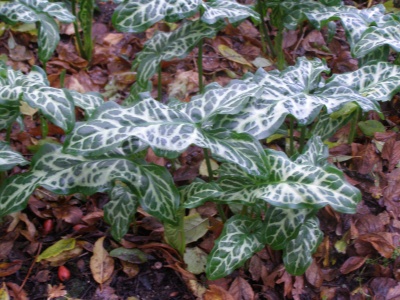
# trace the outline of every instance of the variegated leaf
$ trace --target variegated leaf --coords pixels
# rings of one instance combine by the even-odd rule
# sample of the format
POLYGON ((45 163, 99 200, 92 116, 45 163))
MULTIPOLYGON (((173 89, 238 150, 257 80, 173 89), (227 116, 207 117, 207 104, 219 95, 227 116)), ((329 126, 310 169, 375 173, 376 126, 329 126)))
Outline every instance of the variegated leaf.
POLYGON ((47 144, 40 149, 32 160, 32 169, 28 172, 10 177, 0 188, 0 217, 23 208, 29 196, 37 186, 41 186, 55 193, 64 194, 82 193, 88 195, 98 192, 107 192, 111 190, 115 181, 121 181, 127 185, 133 194, 137 196, 142 206, 151 214, 166 222, 176 223, 176 213, 179 203, 179 195, 167 170, 158 166, 145 166, 142 162, 138 164, 126 159, 116 158, 110 158, 88 159, 81 156, 64 154, 61 151, 61 147, 57 145, 47 144))
POLYGON ((324 145, 320 136, 314 135, 309 140, 304 148, 303 153, 290 158, 296 163, 299 164, 311 165, 313 166, 324 167, 328 165, 327 159, 329 155, 328 148, 324 145))
POLYGON ((14 2, 9 2, 3 5, 0 9, 0 16, 6 21, 12 24, 14 24, 18 22, 31 23, 38 21, 38 17, 36 13, 30 8, 16 1, 14 2))
MULTIPOLYGON (((385 62, 380 62, 376 64, 364 66, 357 70, 352 72, 341 74, 334 74, 329 80, 325 88, 338 87, 344 88, 347 87, 358 92, 358 93, 374 102, 381 101, 387 101, 391 100, 394 94, 400 91, 400 85, 398 84, 400 80, 400 66, 385 62)), ((375 110, 380 111, 379 106, 376 104, 375 110)), ((368 111, 367 108, 362 107, 364 111, 368 111)))
POLYGON ((223 116, 216 121, 214 125, 217 128, 224 127, 234 131, 248 133, 259 139, 265 138, 274 133, 281 125, 287 115, 291 115, 295 117, 300 125, 307 125, 314 121, 320 112, 322 108, 326 108, 327 112, 330 113, 339 109, 348 102, 356 102, 364 111, 375 110, 379 109, 375 101, 349 87, 332 84, 326 87, 321 77, 321 73, 330 71, 320 59, 308 60, 305 58, 299 58, 295 66, 288 68, 281 72, 275 71, 267 72, 262 69, 258 70, 254 76, 248 76, 246 82, 259 84, 262 90, 261 96, 252 98, 240 113, 233 115, 227 115, 223 116))
POLYGON ((265 243, 269 245, 276 250, 284 249, 290 240, 291 240, 297 236, 300 228, 306 219, 306 217, 313 211, 308 209, 284 209, 277 207, 271 206, 267 211, 265 218, 264 224, 265 236, 265 243))
POLYGON ((263 224, 261 220, 257 219, 253 219, 247 216, 236 215, 228 220, 225 224, 222 232, 219 238, 215 242, 214 248, 208 256, 207 263, 206 272, 208 279, 213 280, 224 277, 232 272, 232 271, 241 266, 255 253, 259 251, 264 247, 263 236, 263 224))
POLYGON ((192 208, 197 207, 206 202, 211 200, 216 197, 220 196, 222 191, 218 185, 214 182, 209 183, 202 181, 196 181, 188 185, 180 188, 181 198, 183 202, 184 207, 188 208, 192 208))
POLYGON ((146 87, 149 79, 155 74, 161 61, 167 61, 178 58, 184 58, 198 43, 202 39, 206 37, 213 37, 221 29, 225 22, 222 21, 212 25, 209 25, 198 20, 193 22, 189 21, 185 23, 180 27, 174 31, 168 33, 159 31, 155 33, 151 39, 146 42, 142 51, 138 53, 133 63, 133 67, 137 69, 138 76, 137 81, 140 86, 146 87))
POLYGON ((40 19, 40 26, 38 29, 38 33, 39 59, 43 62, 47 62, 51 57, 54 51, 58 44, 60 39, 58 26, 54 19, 46 14, 40 12, 38 15, 40 19))
POLYGON ((161 20, 164 20, 168 22, 175 22, 182 19, 187 18, 195 14, 198 10, 202 1, 200 0, 126 0, 115 9, 112 19, 112 23, 117 30, 124 32, 142 32, 156 23, 161 20))
POLYGON ((0 172, 6 171, 12 169, 14 166, 19 165, 25 165, 29 164, 29 162, 23 158, 23 156, 19 153, 15 151, 6 143, 2 141, 0 141, 0 172))
POLYGON ((122 183, 117 181, 112 189, 110 193, 110 200, 104 207, 104 217, 105 221, 111 225, 111 234, 116 241, 120 241, 124 235, 128 232, 130 224, 134 218, 139 202, 137 198, 126 185, 122 183))
POLYGON ((324 113, 319 116, 317 121, 313 125, 312 129, 309 136, 319 136, 323 140, 329 139, 332 136, 341 128, 345 126, 354 116, 353 114, 344 114, 336 118, 332 118, 329 114, 324 113))
POLYGON ((18 0, 14 2, 4 5, 0 10, 0 16, 4 17, 5 20, 13 24, 17 22, 32 23, 38 22, 38 35, 39 57, 42 62, 47 62, 53 53, 59 41, 59 31, 57 23, 54 21, 53 17, 57 18, 62 22, 71 23, 76 19, 68 10, 63 3, 59 2, 51 3, 46 0, 18 0))
POLYGON ((87 114, 87 116, 90 116, 94 111, 97 107, 101 106, 104 102, 104 100, 100 93, 93 92, 89 92, 84 94, 71 90, 67 90, 66 94, 67 93, 70 94, 72 100, 75 105, 83 109, 84 109, 87 114))
POLYGON ((63 90, 49 87, 41 86, 43 87, 32 87, 28 89, 26 93, 23 94, 23 100, 29 104, 33 108, 38 108, 43 114, 47 118, 53 123, 68 132, 73 128, 75 121, 74 106, 72 102, 66 95, 63 90))
POLYGON ((18 117, 20 114, 20 112, 19 107, 15 107, 5 106, 0 105, 0 130, 8 128, 18 117))
POLYGON ((359 41, 356 43, 352 49, 354 56, 358 58, 363 57, 369 53, 383 46, 387 45, 397 52, 400 52, 400 22, 397 20, 389 19, 388 21, 381 23, 377 26, 373 26, 365 30, 359 41))
POLYGON ((312 217, 307 220, 302 225, 296 238, 290 241, 284 249, 283 258, 284 264, 286 269, 290 274, 295 275, 302 275, 310 265, 312 262, 312 255, 316 250, 318 246, 321 242, 323 238, 323 234, 319 227, 319 222, 316 217, 312 217))
MULTIPOLYGON (((203 129, 203 125, 192 121, 183 105, 180 110, 171 108, 147 96, 131 107, 122 107, 112 102, 108 102, 97 109, 87 123, 77 123, 74 131, 67 138, 65 145, 66 151, 82 155, 101 155, 114 149, 130 138, 135 137, 152 147, 157 155, 175 158, 192 144, 211 149, 214 154, 228 161, 236 163, 251 172, 258 173, 263 172, 265 156, 259 143, 249 135, 203 129)), ((239 100, 235 97, 241 97, 240 93, 226 93, 222 91, 221 96, 225 97, 224 102, 230 111, 229 100, 235 102, 239 100)), ((198 109, 210 109, 210 116, 219 111, 211 103, 211 104, 198 107, 198 109)), ((192 116, 206 116, 207 114, 199 113, 194 109, 188 109, 192 116)), ((215 97, 204 98, 208 101, 216 101, 215 97)), ((201 121, 201 118, 196 118, 196 121, 201 121)), ((208 126, 206 121, 204 127, 208 126)), ((242 86, 247 85, 242 82, 242 86)))
POLYGON ((38 186, 41 178, 35 174, 28 172, 27 173, 23 173, 6 178, 2 183, 0 187, 0 218, 11 213, 23 210, 26 206, 29 197, 38 186))
POLYGON ((243 5, 233 0, 211 0, 213 1, 202 2, 202 4, 204 11, 201 17, 202 21, 209 24, 213 24, 218 21, 226 18, 230 23, 234 23, 242 21, 247 18, 251 17, 258 22, 260 21, 259 15, 251 8, 245 5, 243 5))
MULTIPOLYGON (((353 6, 340 5, 338 6, 327 6, 321 3, 311 0, 287 0, 279 3, 279 7, 283 8, 285 16, 284 21, 285 27, 292 30, 296 29, 297 25, 306 20, 308 20, 317 28, 321 28, 327 25, 328 22, 335 20, 340 20, 346 32, 347 38, 350 45, 352 47, 360 40, 361 36, 373 21, 381 17, 385 11, 384 5, 379 5, 366 9, 359 10, 353 6)), ((273 6, 277 6, 276 2, 273 6)))
MULTIPOLYGON (((340 212, 347 213, 354 213, 358 202, 361 200, 360 191, 345 181, 341 172, 333 166, 321 164, 319 159, 315 159, 306 158, 313 155, 312 150, 322 148, 318 145, 313 146, 309 144, 306 150, 310 153, 305 156, 301 156, 297 162, 291 161, 284 153, 266 149, 268 162, 265 167, 270 173, 260 177, 254 176, 243 179, 243 175, 236 177, 232 175, 226 176, 222 174, 219 183, 224 192, 217 200, 225 203, 237 202, 248 204, 256 204, 259 200, 263 200, 277 207, 283 208, 300 209, 318 209, 329 204, 334 209, 340 212)), ((325 154, 323 152, 313 154, 318 156, 323 157, 325 154)), ((310 143, 322 143, 317 139, 313 139, 310 143)))
POLYGON ((203 123, 207 121, 218 114, 226 115, 235 114, 241 111, 250 99, 252 97, 258 96, 261 92, 261 88, 258 84, 250 83, 246 83, 240 80, 232 80, 229 84, 223 87, 216 83, 212 83, 205 88, 204 94, 192 97, 190 102, 186 103, 181 103, 173 106, 174 109, 183 110, 190 118, 195 123, 203 123))
POLYGON ((42 1, 40 7, 42 10, 44 12, 55 18, 56 18, 61 22, 67 23, 71 23, 75 21, 75 17, 74 16, 66 7, 64 3, 60 2, 54 2, 42 1))

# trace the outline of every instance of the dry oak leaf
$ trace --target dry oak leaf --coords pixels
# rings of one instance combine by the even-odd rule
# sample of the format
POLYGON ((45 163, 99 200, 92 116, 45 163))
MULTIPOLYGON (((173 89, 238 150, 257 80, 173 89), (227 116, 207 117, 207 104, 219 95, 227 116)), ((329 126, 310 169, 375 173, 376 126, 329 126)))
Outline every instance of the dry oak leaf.
POLYGON ((105 237, 101 237, 95 242, 93 250, 93 255, 90 260, 90 268, 93 276, 96 282, 102 284, 108 280, 111 276, 114 270, 114 260, 110 257, 108 253, 103 246, 103 244, 105 237))
POLYGON ((53 286, 49 284, 48 285, 47 291, 48 295, 48 300, 57 298, 62 297, 66 295, 67 295, 67 291, 65 290, 65 286, 62 284, 56 285, 58 286, 53 286))

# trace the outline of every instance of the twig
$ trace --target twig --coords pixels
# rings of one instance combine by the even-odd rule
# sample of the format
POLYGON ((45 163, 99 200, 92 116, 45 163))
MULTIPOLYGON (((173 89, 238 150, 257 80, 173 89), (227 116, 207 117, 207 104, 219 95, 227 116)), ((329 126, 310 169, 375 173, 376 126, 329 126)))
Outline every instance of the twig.
POLYGON ((39 247, 38 248, 37 253, 28 271, 26 276, 25 277, 23 282, 22 283, 18 292, 19 293, 21 292, 28 279, 29 278, 34 266, 36 262, 36 260, 39 255, 41 251, 42 245, 42 243, 39 243, 39 247))

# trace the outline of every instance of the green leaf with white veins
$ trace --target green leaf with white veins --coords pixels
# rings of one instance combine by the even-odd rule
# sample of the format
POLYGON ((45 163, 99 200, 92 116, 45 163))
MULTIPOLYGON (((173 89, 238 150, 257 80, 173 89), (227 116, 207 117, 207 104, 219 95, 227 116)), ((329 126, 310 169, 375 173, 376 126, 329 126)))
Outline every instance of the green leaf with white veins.
POLYGON ((224 20, 212 25, 209 25, 198 20, 199 21, 190 21, 186 22, 180 27, 174 31, 168 33, 159 31, 154 34, 152 38, 145 43, 142 51, 138 53, 133 63, 133 67, 137 69, 138 76, 137 80, 139 85, 146 88, 148 81, 156 72, 160 62, 163 61, 168 61, 179 58, 184 58, 198 43, 202 39, 206 37, 214 37, 219 30, 225 25, 224 20))
POLYGON ((39 59, 43 62, 47 62, 51 57, 60 40, 60 38, 58 26, 54 19, 46 14, 40 13, 38 15, 40 19, 40 25, 38 29, 38 39, 39 53, 38 51, 39 59))
POLYGON ((319 227, 319 222, 317 217, 312 217, 305 221, 302 225, 296 238, 290 241, 284 249, 283 252, 283 259, 285 267, 288 272, 293 275, 302 275, 310 265, 312 262, 312 254, 316 251, 318 246, 321 242, 323 238, 323 234, 319 227))
POLYGON ((180 188, 181 198, 183 200, 183 204, 185 208, 192 208, 197 207, 207 201, 211 200, 216 197, 221 195, 222 190, 219 187, 215 182, 208 183, 200 180, 191 183, 191 184, 180 188))
POLYGON ((172 158, 176 157, 191 145, 197 145, 201 147, 211 149, 212 153, 225 160, 236 163, 251 172, 256 173, 263 172, 265 156, 259 143, 249 135, 232 133, 221 130, 208 130, 208 119, 219 112, 232 112, 231 103, 246 102, 251 94, 258 90, 257 85, 248 84, 244 82, 237 81, 220 90, 212 89, 205 93, 201 105, 195 100, 195 104, 188 103, 182 106, 169 107, 145 95, 143 99, 130 107, 122 107, 112 102, 107 102, 97 109, 86 123, 77 123, 74 130, 67 138, 65 144, 65 151, 86 156, 93 155, 102 155, 114 149, 130 138, 135 137, 152 147, 157 155, 162 155, 172 158))
POLYGON ((269 207, 265 216, 264 226, 265 234, 265 243, 271 246, 275 250, 284 249, 288 242, 297 236, 300 228, 308 216, 312 211, 307 209, 285 209, 277 207, 273 206, 269 207))
POLYGON ((358 42, 354 46, 352 49, 354 56, 358 58, 362 57, 375 50, 386 45, 390 46, 394 50, 397 52, 400 52, 400 22, 397 20, 390 19, 385 22, 380 23, 376 26, 372 26, 365 31, 358 42))
POLYGON ((176 214, 179 204, 179 196, 171 177, 166 169, 158 166, 147 166, 142 163, 135 163, 127 159, 115 158, 88 159, 81 156, 64 154, 59 145, 45 144, 32 159, 32 167, 30 171, 10 177, 0 188, 0 217, 10 213, 24 208, 29 197, 36 187, 41 186, 57 194, 65 194, 81 193, 88 195, 98 192, 108 192, 112 190, 114 181, 120 181, 127 185, 132 193, 136 196, 144 209, 149 213, 165 222, 176 223, 176 214))
MULTIPOLYGON (((358 92, 358 93, 374 102, 381 101, 388 101, 392 99, 393 95, 400 91, 400 66, 385 62, 380 62, 375 64, 364 66, 355 71, 342 74, 335 74, 328 80, 325 88, 338 87, 347 87, 358 92)), ((377 104, 375 110, 380 111, 379 107, 377 104)), ((367 108, 361 107, 364 111, 368 111, 367 108)))
POLYGON ((15 151, 6 143, 2 141, 0 141, 0 172, 6 171, 12 169, 14 166, 19 165, 25 165, 29 164, 29 162, 23 158, 23 156, 19 153, 15 151))
POLYGON ((44 116, 48 119, 54 124, 62 128, 68 132, 73 128, 75 121, 74 106, 72 102, 66 95, 63 90, 49 87, 42 86, 44 87, 30 87, 23 95, 23 100, 29 104, 33 108, 38 108, 42 112, 44 116))
POLYGON ((36 13, 30 8, 21 3, 16 2, 15 0, 14 2, 9 2, 3 5, 0 9, 0 16, 4 18, 5 21, 11 24, 16 24, 17 22, 32 23, 38 21, 38 17, 36 13))
POLYGON ((251 8, 249 6, 243 5, 235 1, 229 0, 210 0, 212 1, 202 2, 202 4, 204 11, 201 17, 202 21, 209 24, 213 24, 218 21, 226 18, 230 23, 234 23, 242 21, 247 18, 251 17, 258 22, 260 21, 259 15, 251 8))
POLYGON ((193 16, 198 10, 202 1, 200 0, 126 0, 116 8, 112 17, 112 22, 114 26, 118 31, 127 32, 142 32, 159 21, 164 20, 168 22, 174 22, 193 16))
POLYGON ((326 6, 321 3, 311 0, 286 0, 278 4, 283 10, 285 15, 286 15, 283 21, 286 28, 293 30, 295 30, 300 23, 308 19, 318 30, 325 26, 331 21, 340 20, 346 32, 347 40, 352 48, 360 39, 363 33, 376 19, 381 17, 385 13, 385 9, 383 5, 379 5, 369 8, 360 10, 352 6, 341 5, 337 6, 326 6))
POLYGON ((336 85, 325 86, 324 81, 321 77, 321 72, 329 72, 329 70, 323 62, 318 59, 308 60, 305 58, 299 58, 295 66, 290 67, 281 72, 277 71, 267 72, 260 68, 253 76, 248 75, 247 82, 258 84, 262 90, 261 95, 253 97, 241 111, 241 112, 235 115, 230 115, 222 116, 214 123, 216 128, 224 127, 237 132, 245 132, 254 136, 258 139, 263 139, 274 133, 281 125, 287 115, 291 115, 295 117, 300 125, 307 125, 313 122, 324 106, 329 114, 337 110, 347 103, 352 102, 356 102, 364 111, 377 110, 377 104, 349 87, 336 85))
MULTIPOLYGON (((358 202, 362 199, 359 190, 354 187, 345 181, 342 173, 333 166, 327 164, 321 166, 317 164, 320 160, 307 158, 313 155, 311 152, 305 155, 299 157, 297 161, 291 161, 284 153, 272 150, 266 150, 267 160, 266 168, 270 172, 267 174, 255 175, 244 177, 242 170, 238 170, 239 176, 233 175, 234 166, 230 167, 230 173, 225 177, 222 167, 219 184, 224 192, 217 199, 218 202, 224 203, 238 202, 250 205, 257 203, 259 200, 263 200, 277 207, 283 208, 300 209, 318 209, 323 207, 329 205, 336 210, 343 213, 354 213, 358 202)), ((309 143, 308 151, 320 148, 319 144, 311 148, 309 143)), ((318 139, 313 139, 309 142, 320 144, 323 143, 318 139)), ((322 158, 325 153, 313 153, 322 158)))
POLYGON ((232 271, 241 266, 255 253, 259 251, 264 247, 263 224, 261 220, 257 219, 253 219, 247 216, 236 215, 228 220, 224 225, 224 228, 219 238, 215 242, 214 248, 208 256, 206 272, 208 279, 213 280, 224 277, 232 272, 232 271))
POLYGON ((130 224, 134 218, 139 202, 137 198, 126 185, 121 182, 117 181, 112 189, 110 193, 110 200, 104 207, 104 217, 105 221, 111 225, 111 234, 116 241, 120 241, 124 235, 128 232, 130 224))
POLYGON ((55 2, 51 3, 46 0, 17 0, 14 2, 6 4, 0 8, 0 17, 3 17, 8 23, 15 24, 16 22, 31 23, 37 23, 38 27, 38 35, 39 57, 42 62, 47 62, 52 55, 59 41, 59 29, 57 24, 53 18, 57 18, 60 22, 71 23, 76 19, 68 10, 62 2, 55 2))
POLYGON ((64 92, 69 93, 75 105, 84 109, 88 116, 90 116, 94 111, 97 107, 101 106, 104 102, 104 100, 101 94, 95 92, 91 92, 83 94, 72 90, 67 90, 67 92, 64 88, 64 92))
POLYGON ((20 112, 19 107, 14 107, 4 106, 0 105, 0 130, 8 128, 18 117, 20 114, 20 112))

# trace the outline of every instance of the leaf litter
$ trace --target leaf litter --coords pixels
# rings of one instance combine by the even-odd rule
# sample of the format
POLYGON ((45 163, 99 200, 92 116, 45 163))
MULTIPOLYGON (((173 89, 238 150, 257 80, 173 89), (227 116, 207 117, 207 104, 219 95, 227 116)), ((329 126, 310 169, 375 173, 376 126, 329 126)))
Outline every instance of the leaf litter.
MULTIPOLYGON (((339 131, 330 141, 340 143, 330 150, 332 160, 363 193, 364 198, 355 215, 339 215, 326 206, 319 214, 325 238, 315 254, 311 267, 303 276, 292 277, 283 268, 281 253, 266 247, 249 260, 247 267, 236 271, 227 278, 211 281, 205 280, 201 272, 196 276, 185 269, 185 261, 174 249, 162 242, 162 225, 142 211, 138 212, 136 228, 119 243, 109 239, 109 226, 104 223, 102 209, 109 199, 103 195, 97 194, 87 198, 81 195, 60 197, 38 190, 29 200, 29 209, 7 218, 0 226, 0 298, 28 299, 28 296, 41 295, 44 300, 67 296, 83 299, 126 299, 133 296, 143 299, 262 299, 369 299, 400 299, 400 147, 398 94, 385 111, 385 121, 372 117, 367 124, 360 126, 356 141, 349 145, 340 142, 350 133, 348 127, 339 131), (64 264, 71 271, 71 278, 62 283, 57 277, 57 267, 64 264), (110 253, 121 247, 132 251, 110 257, 110 253), (54 223, 50 231, 46 229, 48 219, 54 223), (37 253, 41 244, 47 250, 37 253), (141 253, 140 259, 133 258, 135 253, 141 253), (59 246, 64 240, 72 243, 59 246)), ((93 34, 96 44, 92 66, 79 56, 73 43, 71 28, 62 27, 67 38, 60 43, 54 56, 47 64, 48 77, 52 87, 60 87, 60 73, 66 69, 65 87, 81 92, 98 91, 118 100, 128 94, 130 85, 136 80, 136 74, 131 71, 131 61, 142 48, 145 40, 142 35, 115 33, 109 25, 110 14, 115 6, 109 2, 99 3, 100 13, 95 21, 93 34)), ((215 39, 206 41, 204 47, 204 61, 205 79, 226 83, 252 69, 255 60, 261 57, 258 29, 247 20, 236 28, 229 26, 215 39)), ((334 73, 341 73, 357 69, 357 61, 352 58, 344 37, 344 30, 339 27, 336 36, 328 43, 324 33, 305 26, 301 31, 287 31, 283 45, 287 61, 294 62, 296 57, 306 54, 324 58, 334 73)), ((197 52, 193 51, 186 59, 173 61, 163 65, 163 89, 183 101, 190 101, 190 97, 198 91, 198 80, 194 62, 197 52)), ((0 46, 8 51, 9 65, 26 73, 37 60, 36 37, 29 31, 6 31, 0 41, 0 46)), ((169 161, 149 152, 146 159, 151 162, 169 167, 178 185, 190 182, 199 176, 204 154, 196 147, 191 147, 176 161, 169 161)), ((209 253, 222 229, 222 223, 214 217, 216 210, 214 206, 207 204, 197 209, 199 215, 210 223, 199 222, 196 239, 187 241, 199 253, 209 253)), ((25 133, 16 124, 11 131, 12 146, 29 158, 41 135, 40 118, 28 109, 24 118, 25 133)), ((49 138, 55 142, 63 140, 64 131, 49 123, 49 138)), ((22 172, 25 168, 15 167, 12 173, 22 172)), ((271 143, 271 147, 280 148, 278 140, 271 143)), ((266 64, 265 69, 270 70, 273 66, 266 64)), ((150 37, 152 28, 145 33, 150 37)), ((2 141, 6 134, 0 133, 2 141)))

